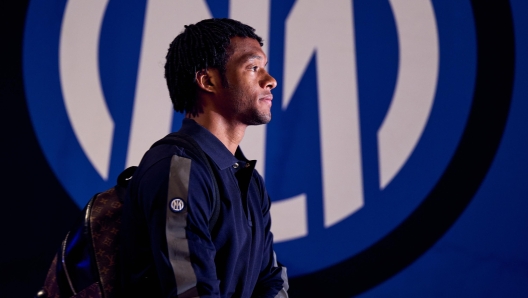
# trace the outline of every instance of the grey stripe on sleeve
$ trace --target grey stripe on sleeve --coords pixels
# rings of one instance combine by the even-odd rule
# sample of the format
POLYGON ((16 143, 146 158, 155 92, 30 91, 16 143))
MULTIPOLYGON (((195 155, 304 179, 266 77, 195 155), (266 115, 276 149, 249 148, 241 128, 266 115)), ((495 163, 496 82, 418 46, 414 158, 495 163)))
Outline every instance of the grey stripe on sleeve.
POLYGON ((176 281, 177 291, 178 295, 196 286, 197 280, 194 270, 190 261, 190 257, 189 246, 185 230, 187 223, 188 193, 191 164, 190 159, 174 155, 171 161, 168 188, 166 220, 166 237, 167 241, 169 258, 171 263, 176 281))

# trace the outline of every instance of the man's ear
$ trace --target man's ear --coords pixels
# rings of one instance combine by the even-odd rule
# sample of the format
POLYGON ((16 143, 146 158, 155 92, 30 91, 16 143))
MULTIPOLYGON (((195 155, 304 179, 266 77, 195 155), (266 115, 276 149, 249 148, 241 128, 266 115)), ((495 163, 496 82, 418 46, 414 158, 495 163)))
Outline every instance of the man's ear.
POLYGON ((196 75, 196 82, 199 88, 204 91, 213 93, 216 92, 216 88, 221 85, 220 84, 220 79, 218 71, 215 69, 208 68, 210 69, 203 69, 197 72, 196 75))

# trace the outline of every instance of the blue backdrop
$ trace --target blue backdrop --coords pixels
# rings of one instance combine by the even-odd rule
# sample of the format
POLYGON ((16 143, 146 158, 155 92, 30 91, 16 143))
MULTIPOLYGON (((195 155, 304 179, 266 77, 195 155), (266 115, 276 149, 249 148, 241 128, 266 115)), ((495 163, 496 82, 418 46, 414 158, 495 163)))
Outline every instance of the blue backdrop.
MULTIPOLYGON (((39 289, 56 247, 82 207, 94 192, 110 187, 117 175, 150 140, 134 146, 137 134, 132 127, 140 120, 133 107, 140 106, 143 94, 169 100, 145 78, 163 81, 163 73, 149 73, 148 67, 161 61, 156 54, 156 40, 182 31, 177 21, 164 33, 148 28, 160 28, 147 11, 168 10, 181 19, 201 16, 238 18, 256 27, 265 40, 270 72, 280 83, 274 91, 273 120, 247 149, 258 158, 276 209, 272 210, 278 257, 289 269, 292 297, 526 297, 528 293, 528 219, 528 165, 527 80, 528 22, 522 17, 528 13, 528 5, 519 0, 497 3, 477 1, 329 1, 257 1, 249 6, 240 1, 196 1, 186 9, 183 4, 112 0, 101 6, 73 1, 33 1, 2 5, 4 45, 2 79, 4 142, 2 160, 6 170, 2 231, 9 243, 2 248, 0 290, 9 297, 26 297, 39 289), (102 111, 93 103, 100 96, 112 126, 99 119, 82 120, 78 112, 102 111), (103 139, 90 144, 90 134, 100 136, 108 132, 108 147, 103 139), (257 14, 244 20, 239 11, 257 14), (94 44, 93 50, 75 47, 94 44), (97 87, 78 92, 84 85, 97 87), (259 2, 268 10, 255 9, 259 2)), ((167 121, 164 130, 144 128, 157 138, 179 127, 181 116, 171 114, 151 122, 167 121)), ((161 40, 164 47, 171 40, 161 40)))

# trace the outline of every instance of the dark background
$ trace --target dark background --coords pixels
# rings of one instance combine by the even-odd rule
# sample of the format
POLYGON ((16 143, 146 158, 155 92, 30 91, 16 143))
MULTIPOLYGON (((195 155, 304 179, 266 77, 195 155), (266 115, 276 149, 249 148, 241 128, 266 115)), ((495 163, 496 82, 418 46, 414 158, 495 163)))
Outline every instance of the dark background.
POLYGON ((0 120, 2 124, 2 144, 1 165, 4 170, 2 176, 2 203, 0 221, 2 244, 0 259, 0 297, 32 297, 37 291, 44 279, 48 267, 58 246, 74 219, 79 213, 79 209, 69 197, 53 174, 44 157, 32 128, 25 101, 22 74, 22 40, 27 1, 4 1, 0 3, 1 23, 1 68, 0 93, 2 104, 0 120))

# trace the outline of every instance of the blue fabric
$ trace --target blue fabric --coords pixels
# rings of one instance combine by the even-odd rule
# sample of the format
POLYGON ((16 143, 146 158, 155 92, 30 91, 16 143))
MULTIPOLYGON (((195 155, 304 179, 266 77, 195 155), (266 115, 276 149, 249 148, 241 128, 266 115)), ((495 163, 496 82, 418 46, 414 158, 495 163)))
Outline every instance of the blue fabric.
MULTIPOLYGON (((219 219, 210 233, 209 220, 213 214, 214 194, 213 177, 208 173, 207 166, 202 163, 198 152, 191 152, 175 145, 158 145, 145 154, 130 184, 123 211, 122 244, 122 277, 124 294, 129 296, 176 297, 178 287, 167 253, 179 249, 168 246, 165 231, 170 164, 173 154, 192 160, 189 178, 186 236, 189 244, 190 260, 197 282, 196 289, 200 297, 275 297, 282 288, 281 267, 274 267, 270 213, 270 201, 261 177, 254 168, 257 161, 248 161, 239 148, 234 156, 215 136, 192 120, 184 119, 180 132, 192 136, 209 158, 218 183, 221 199, 219 219)), ((170 179, 179 179, 177 174, 170 179)))

